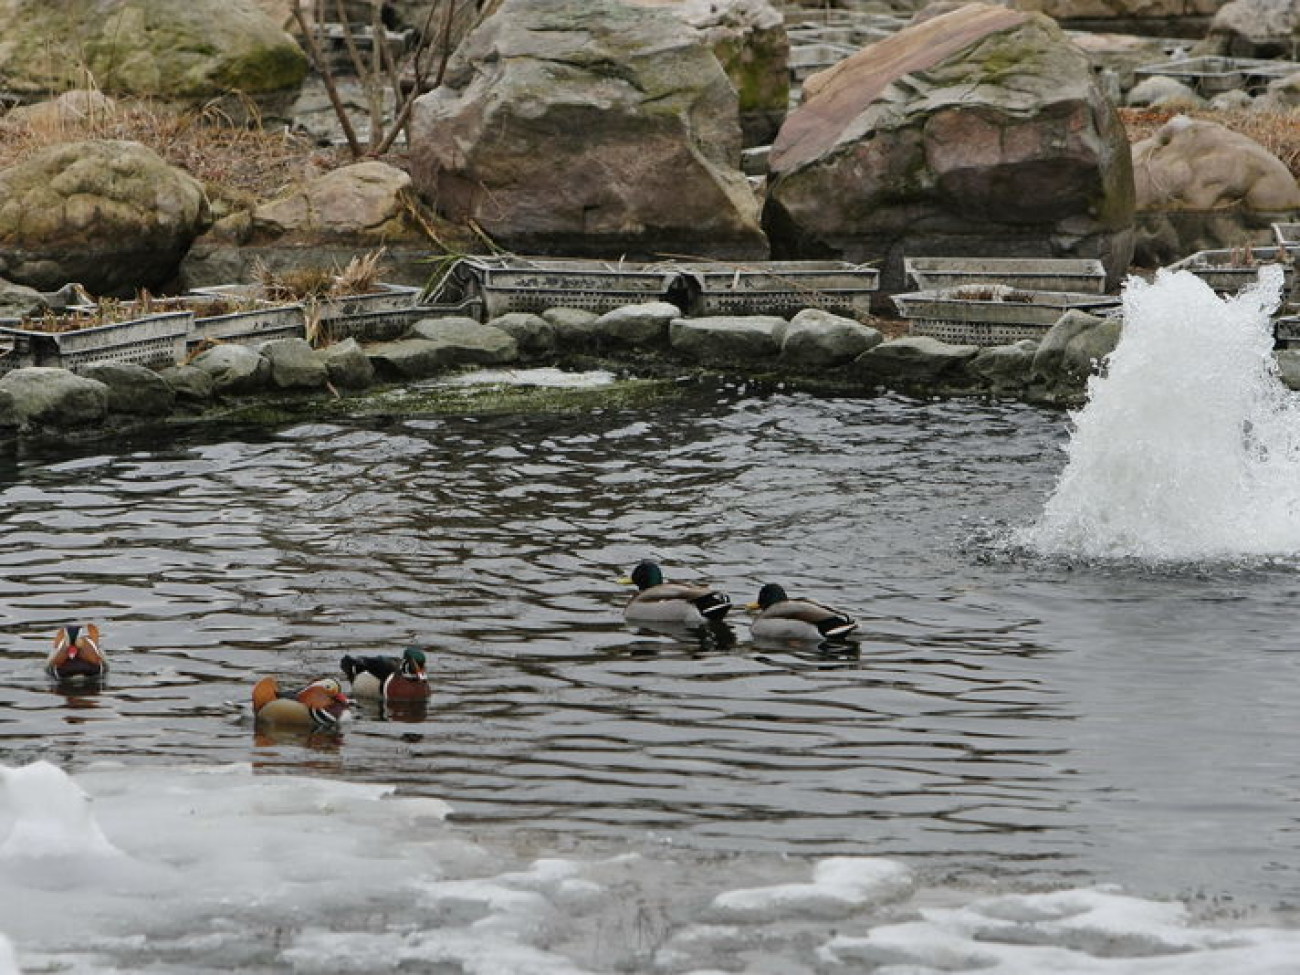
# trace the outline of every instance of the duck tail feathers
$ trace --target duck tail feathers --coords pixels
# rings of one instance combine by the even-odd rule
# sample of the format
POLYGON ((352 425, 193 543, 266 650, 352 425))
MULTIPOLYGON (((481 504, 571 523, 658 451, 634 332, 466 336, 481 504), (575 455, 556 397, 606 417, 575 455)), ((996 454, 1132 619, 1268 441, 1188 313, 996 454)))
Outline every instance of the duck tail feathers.
POLYGON ((731 607, 731 602, 728 596, 722 593, 709 593, 694 600, 694 604, 703 617, 708 620, 722 620, 727 614, 731 607))
POLYGON ((253 707, 255 712, 270 702, 278 698, 279 694, 278 682, 270 675, 259 680, 255 685, 252 692, 253 707))
POLYGON ((825 619, 817 624, 819 632, 826 638, 830 639, 841 638, 846 636, 857 628, 857 622, 850 617, 840 614, 825 619))

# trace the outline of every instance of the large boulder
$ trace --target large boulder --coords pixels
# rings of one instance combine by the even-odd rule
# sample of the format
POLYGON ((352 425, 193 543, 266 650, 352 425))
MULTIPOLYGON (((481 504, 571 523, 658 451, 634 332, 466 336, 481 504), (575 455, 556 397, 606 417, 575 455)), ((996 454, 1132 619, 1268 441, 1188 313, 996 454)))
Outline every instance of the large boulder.
POLYGON ((0 87, 26 100, 38 100, 51 92, 82 86, 87 72, 103 92, 198 104, 219 105, 229 114, 241 117, 251 102, 261 117, 283 117, 307 73, 307 58, 293 39, 259 7, 255 0, 93 0, 0 0, 0 22, 5 25, 0 48, 0 87))
POLYGON ((787 112, 790 94, 789 43, 782 13, 768 0, 629 0, 639 6, 666 8, 703 34, 737 91, 741 124, 745 146, 770 144, 787 112))
POLYGON ((1287 166, 1251 138, 1213 122, 1177 116, 1132 148, 1137 194, 1138 237, 1137 262, 1150 266, 1160 265, 1199 250, 1241 246, 1244 242, 1271 243, 1271 223, 1293 221, 1300 212, 1300 188, 1287 166))
POLYGON ((418 99, 412 113, 411 170, 417 187, 446 218, 475 221, 500 245, 521 252, 640 258, 668 252, 741 259, 766 257, 766 241, 758 225, 758 203, 739 167, 741 141, 736 92, 702 36, 670 13, 609 0, 504 0, 499 9, 463 41, 450 60, 443 85, 418 99))
POLYGON ((1293 59, 1300 40, 1300 7, 1291 0, 1230 0, 1215 12, 1203 45, 1204 51, 1242 58, 1282 58, 1293 59))
POLYGON ((77 280, 97 295, 128 294, 140 288, 156 289, 171 278, 194 238, 204 229, 209 213, 203 185, 141 144, 127 141, 92 140, 54 145, 0 172, 0 274, 18 283, 50 290, 77 280))
POLYGON ((902 256, 916 254, 1099 258, 1116 281, 1128 265, 1132 247, 1133 181, 1128 141, 1116 111, 1098 87, 1088 59, 1048 17, 975 2, 914 25, 864 49, 804 82, 805 102, 790 114, 772 147, 764 221, 775 257, 882 261, 882 291, 903 290, 902 256))

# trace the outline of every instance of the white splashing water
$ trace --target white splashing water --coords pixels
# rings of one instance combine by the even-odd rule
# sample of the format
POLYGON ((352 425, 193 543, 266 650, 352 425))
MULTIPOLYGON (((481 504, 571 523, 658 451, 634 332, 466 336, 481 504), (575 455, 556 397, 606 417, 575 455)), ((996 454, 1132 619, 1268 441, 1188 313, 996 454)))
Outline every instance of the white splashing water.
POLYGON ((1150 562, 1192 562, 1300 553, 1300 401, 1281 384, 1271 352, 1273 343, 1269 315, 1278 304, 1282 281, 1281 267, 1266 266, 1258 283, 1225 300, 1190 272, 1160 271, 1152 283, 1130 278, 1123 295, 1124 328, 1104 374, 1090 379, 1087 406, 1071 417, 1075 426, 1067 449, 1069 461, 1039 520, 1020 534, 1016 541, 1040 553, 1088 558, 1133 558, 1150 562))

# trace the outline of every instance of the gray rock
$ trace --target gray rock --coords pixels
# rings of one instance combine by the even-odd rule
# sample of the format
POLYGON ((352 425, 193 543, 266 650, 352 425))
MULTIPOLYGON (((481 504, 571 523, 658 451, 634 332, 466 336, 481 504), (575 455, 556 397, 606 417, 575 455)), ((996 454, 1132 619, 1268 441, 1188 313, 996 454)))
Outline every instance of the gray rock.
POLYGON ((252 217, 254 233, 266 237, 287 236, 298 239, 320 236, 347 237, 361 241, 369 240, 379 243, 406 236, 415 236, 416 229, 410 215, 411 179, 404 171, 378 160, 367 160, 337 169, 291 188, 281 197, 257 206, 252 217))
POLYGON ((36 289, 0 279, 0 317, 11 318, 19 318, 39 315, 50 306, 45 296, 36 289))
POLYGON ((667 345, 670 322, 683 314, 677 306, 669 302, 656 301, 624 306, 602 314, 590 324, 595 339, 600 345, 624 348, 657 348, 667 345))
MULTIPOLYGON (((1262 108, 1248 92, 1240 89, 1234 89, 1214 95, 1209 102, 1209 107, 1216 111, 1228 112, 1249 110, 1253 108, 1262 108)), ((1288 107, 1295 107, 1294 104, 1288 107)))
POLYGON ((1300 349, 1284 349, 1275 351, 1274 355, 1278 368, 1279 378, 1288 389, 1295 391, 1300 391, 1300 349))
POLYGON ((416 323, 411 330, 411 338, 430 340, 441 347, 444 364, 450 366, 506 364, 518 360, 518 347, 514 338, 503 330, 468 317, 454 316, 452 317, 424 319, 416 323))
POLYGON ((497 242, 518 253, 566 253, 577 256, 617 253, 705 253, 721 258, 762 259, 769 251, 758 221, 759 205, 738 165, 742 139, 738 93, 706 38, 668 11, 608 0, 503 0, 453 51, 439 86, 416 100, 411 114, 410 171, 418 190, 456 223, 474 220, 497 242))
POLYGON ((967 365, 968 371, 993 393, 1000 395, 1015 395, 1021 393, 1028 384, 1034 356, 1038 348, 1038 341, 1024 339, 1010 345, 983 347, 967 365))
MULTIPOLYGON (((1264 112, 1288 113, 1300 106, 1300 74, 1292 74, 1270 81, 1265 90, 1257 99, 1248 99, 1246 104, 1256 110, 1264 112)), ((1224 95, 1235 93, 1229 92, 1224 95)))
POLYGON ((1206 45, 1214 52, 1240 58, 1293 58, 1300 38, 1300 10, 1292 0, 1229 0, 1215 12, 1206 36, 1206 45))
POLYGON ((390 380, 419 379, 435 375, 446 368, 442 344, 425 339, 409 338, 370 345, 365 350, 377 376, 390 380))
POLYGON ((240 394, 258 392, 266 388, 271 378, 271 364, 266 357, 250 347, 238 344, 229 343, 214 346, 201 353, 193 359, 191 364, 209 374, 213 381, 213 388, 215 393, 240 394))
POLYGON ((1171 77, 1155 75, 1145 78, 1130 89, 1125 98, 1125 105, 1132 107, 1161 106, 1168 107, 1199 107, 1205 105, 1204 101, 1192 87, 1171 77))
POLYGON ((1088 379, 1097 372, 1101 364, 1118 342, 1122 324, 1120 319, 1094 316, 1075 309, 1066 312, 1046 334, 1034 355, 1030 371, 1030 380, 1035 398, 1057 403, 1077 402, 1085 392, 1088 379))
POLYGON ((324 387, 328 379, 327 367, 306 340, 297 338, 282 338, 262 343, 257 349, 270 363, 271 384, 282 389, 316 389, 324 387))
POLYGON ((541 315, 527 312, 510 312, 489 320, 487 324, 500 329, 513 337, 522 355, 542 355, 553 351, 556 345, 557 329, 541 315))
POLYGON ((336 387, 352 389, 361 389, 369 386, 375 382, 375 368, 366 353, 355 339, 349 338, 328 346, 317 353, 325 364, 329 380, 336 387))
POLYGON ((833 314, 820 309, 808 308, 800 311, 790 321, 781 339, 780 360, 789 366, 818 368, 833 367, 847 363, 883 341, 883 335, 879 331, 853 319, 833 314))
POLYGON ((108 413, 109 391, 105 384, 60 368, 46 367, 17 368, 0 379, 0 390, 5 394, 0 403, 6 414, 0 425, 18 428, 25 431, 35 427, 69 430, 100 425, 108 413))
POLYGON ((595 323, 599 316, 594 312, 584 309, 556 307, 544 310, 541 317, 554 329, 556 346, 563 348, 588 348, 595 343, 595 323))
POLYGON ((214 397, 214 383, 210 374, 192 365, 176 365, 159 370, 159 374, 175 392, 177 403, 206 404, 214 397))
POLYGON ((676 353, 694 361, 710 365, 750 364, 774 359, 779 351, 779 335, 788 326, 784 319, 774 316, 715 316, 688 319, 676 318, 669 324, 670 345, 676 353))
POLYGON ((151 369, 134 363, 100 363, 87 366, 80 370, 80 375, 103 383, 108 389, 107 409, 111 413, 144 416, 159 418, 165 417, 172 411, 176 397, 174 390, 164 379, 151 369))
POLYGON ((909 386, 919 384, 967 384, 969 380, 966 366, 981 351, 977 345, 952 345, 928 336, 907 336, 883 342, 862 354, 855 362, 855 370, 863 380, 871 384, 888 386, 909 386))
POLYGON ((369 346, 366 351, 379 376, 390 379, 424 378, 452 368, 468 365, 505 364, 516 360, 518 352, 514 339, 505 331, 469 318, 452 317, 440 319, 426 319, 414 325, 410 337, 397 341, 369 346))

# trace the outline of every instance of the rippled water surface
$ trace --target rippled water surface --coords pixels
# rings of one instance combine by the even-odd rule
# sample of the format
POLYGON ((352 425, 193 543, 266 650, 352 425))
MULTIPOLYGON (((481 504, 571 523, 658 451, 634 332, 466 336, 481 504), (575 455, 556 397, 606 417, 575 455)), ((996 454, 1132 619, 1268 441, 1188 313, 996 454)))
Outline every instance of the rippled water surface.
POLYGON ((2 460, 0 764, 46 758, 74 770, 102 758, 149 764, 252 762, 263 768, 403 784, 404 792, 448 799, 462 824, 586 850, 662 843, 703 850, 899 856, 941 881, 981 885, 1116 882, 1149 894, 1223 893, 1277 908, 1300 894, 1300 691, 1295 620, 1300 577, 1290 560, 1173 568, 1046 561, 1003 551, 1011 530, 1037 517, 1061 469, 1068 417, 1019 405, 830 398, 705 388, 657 406, 571 415, 430 418, 314 425, 2 460), (740 612, 733 613, 734 643, 690 642, 628 629, 619 612, 629 593, 614 580, 648 554, 679 579, 712 579, 743 603, 767 580, 857 612, 865 634, 857 657, 753 644, 740 612), (411 641, 429 645, 435 693, 425 714, 360 713, 340 738, 270 741, 231 721, 225 701, 245 699, 256 674, 275 673, 291 681, 335 672, 341 654, 393 651, 411 641), (115 667, 103 690, 76 695, 53 689, 39 670, 51 635, 63 620, 98 619, 115 667))

